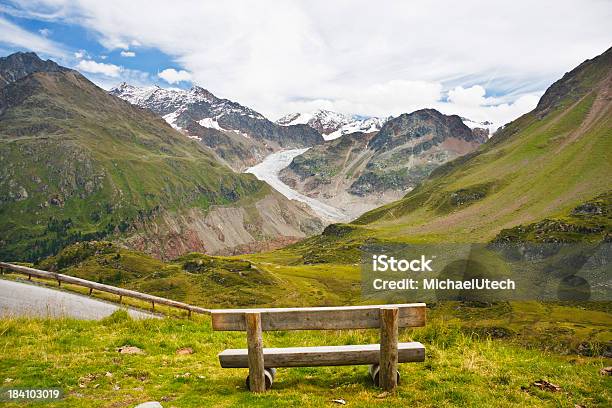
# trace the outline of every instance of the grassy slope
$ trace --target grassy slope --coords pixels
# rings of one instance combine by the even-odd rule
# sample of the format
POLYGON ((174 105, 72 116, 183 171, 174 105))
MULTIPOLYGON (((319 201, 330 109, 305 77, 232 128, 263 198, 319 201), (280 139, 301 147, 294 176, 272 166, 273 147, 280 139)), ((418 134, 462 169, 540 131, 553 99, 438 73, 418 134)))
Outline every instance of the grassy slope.
MULTIPOLYGON (((510 124, 476 153, 454 161, 436 171, 425 183, 401 200, 363 215, 355 223, 365 226, 372 235, 395 239, 465 241, 481 242, 489 240, 502 229, 565 213, 578 204, 612 189, 608 174, 612 174, 612 105, 610 101, 612 65, 612 52, 608 51, 593 62, 577 70, 573 77, 573 87, 548 109, 541 108, 525 115, 510 124), (459 203, 452 199, 470 190, 480 193, 459 203)), ((556 91, 554 86, 546 92, 556 91)))
POLYGON ((152 114, 109 95, 74 71, 60 73, 36 73, 12 84, 2 90, 10 105, 0 119, 0 174, 5 179, 0 185, 0 193, 4 199, 24 189, 28 198, 9 200, 0 206, 0 257, 7 259, 33 259, 52 253, 71 241, 95 238, 125 231, 134 220, 146 220, 161 211, 192 207, 207 209, 210 205, 234 203, 243 198, 250 199, 268 192, 267 186, 248 175, 237 175, 219 163, 197 143, 188 140, 152 114))
POLYGON ((234 258, 214 257, 195 253, 186 255, 170 262, 163 262, 138 252, 121 248, 106 242, 77 243, 66 248, 56 256, 48 258, 36 266, 42 269, 59 271, 66 274, 104 283, 128 288, 185 302, 208 307, 263 306, 335 305, 356 302, 359 295, 358 276, 351 267, 345 265, 334 269, 334 274, 329 274, 330 268, 324 265, 307 269, 297 266, 280 265, 261 262, 248 256, 240 260, 234 258))
MULTIPOLYGON (((247 406, 324 406, 341 397, 351 406, 393 406, 440 407, 465 406, 527 407, 531 406, 572 407, 576 404, 592 407, 606 407, 612 402, 612 377, 599 375, 599 370, 611 361, 599 358, 566 356, 525 348, 513 343, 466 333, 450 322, 444 322, 434 309, 427 328, 401 332, 400 341, 417 340, 427 344, 427 362, 400 365, 402 382, 395 395, 385 395, 372 386, 367 376, 367 368, 363 366, 279 369, 273 390, 259 397, 244 390, 245 369, 221 369, 215 355, 226 347, 245 348, 244 333, 212 332, 208 321, 158 320, 130 321, 120 313, 101 322, 85 322, 70 320, 32 320, 0 319, 0 344, 3 354, 0 364, 1 379, 10 378, 12 387, 61 387, 68 393, 64 401, 46 404, 55 407, 123 407, 150 400, 159 400, 165 406, 188 407, 215 406, 224 407, 247 406), (562 392, 543 391, 530 384, 543 378, 562 387, 562 392), (120 355, 114 349, 125 344, 139 346, 146 355, 120 355), (192 346, 195 354, 176 356, 176 349, 192 346)), ((266 333, 264 337, 265 344, 278 347, 302 344, 352 344, 377 342, 377 332, 367 331, 266 333)), ((28 406, 20 402, 3 406, 28 406)))

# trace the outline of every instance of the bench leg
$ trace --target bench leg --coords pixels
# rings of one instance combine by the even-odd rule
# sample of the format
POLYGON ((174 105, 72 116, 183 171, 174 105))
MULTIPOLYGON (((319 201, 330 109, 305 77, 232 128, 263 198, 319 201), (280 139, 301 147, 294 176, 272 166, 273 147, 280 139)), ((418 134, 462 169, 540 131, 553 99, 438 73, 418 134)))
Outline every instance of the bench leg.
MULTIPOLYGON (((265 378, 265 389, 268 390, 270 389, 273 383, 275 378, 276 370, 275 368, 265 368, 264 372, 265 378)), ((249 391, 250 389, 250 376, 246 376, 246 386, 249 391)))
POLYGON ((391 391, 395 390, 397 383, 398 351, 398 307, 385 307, 380 309, 381 334, 380 353, 380 386, 386 391, 391 391))
MULTIPOLYGON (((371 378, 375 386, 378 387, 380 386, 380 366, 377 364, 373 364, 369 366, 369 370, 368 371, 371 378)), ((399 371, 396 371, 397 375, 397 383, 399 386, 400 380, 400 375, 399 371)))
POLYGON ((249 390, 258 393, 265 392, 266 387, 265 378, 262 331, 261 322, 261 317, 259 312, 247 312, 245 315, 245 320, 247 332, 248 355, 249 371, 249 390))

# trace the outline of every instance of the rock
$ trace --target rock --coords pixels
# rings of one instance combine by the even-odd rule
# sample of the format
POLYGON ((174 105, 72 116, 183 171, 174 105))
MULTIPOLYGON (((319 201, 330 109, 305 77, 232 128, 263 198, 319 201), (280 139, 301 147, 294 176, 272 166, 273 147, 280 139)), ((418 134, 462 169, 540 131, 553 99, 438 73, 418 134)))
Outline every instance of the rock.
POLYGON ((599 371, 600 375, 607 376, 608 376, 612 375, 612 366, 608 366, 603 368, 599 371))
POLYGON ((545 380, 538 380, 531 384, 543 390, 547 391, 556 392, 561 391, 561 387, 545 380))
POLYGON ((346 405, 346 401, 343 399, 336 399, 332 400, 332 402, 338 404, 342 405, 346 405))
POLYGON ((187 355, 195 353, 191 347, 185 347, 187 348, 182 348, 177 350, 176 353, 178 355, 187 355))
POLYGON ((188 378, 192 375, 191 374, 190 372, 187 372, 183 374, 179 374, 175 375, 175 378, 188 378))
POLYGON ((125 345, 126 346, 118 347, 117 351, 122 354, 144 354, 144 351, 138 347, 125 345))
POLYGON ((138 405, 137 405, 133 408, 163 408, 163 407, 159 402, 155 401, 150 401, 148 402, 142 403, 138 405))

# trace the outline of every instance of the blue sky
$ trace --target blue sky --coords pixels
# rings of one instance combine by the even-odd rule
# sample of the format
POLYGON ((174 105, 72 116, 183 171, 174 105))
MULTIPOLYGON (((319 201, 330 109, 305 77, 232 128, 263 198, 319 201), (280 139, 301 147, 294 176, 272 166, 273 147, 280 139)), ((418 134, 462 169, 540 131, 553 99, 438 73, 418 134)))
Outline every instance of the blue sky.
MULTIPOLYGON (((56 44, 58 49, 52 51, 22 44, 17 44, 7 40, 11 36, 6 36, 4 41, 0 41, 0 49, 3 55, 18 51, 37 51, 41 57, 55 60, 65 65, 78 69, 80 61, 93 61, 101 72, 89 71, 81 69, 82 73, 103 87, 108 88, 115 85, 124 79, 134 84, 141 85, 148 85, 171 86, 184 88, 191 86, 191 81, 168 82, 157 75, 167 69, 181 70, 180 66, 173 61, 172 57, 154 47, 147 47, 131 44, 124 48, 108 48, 101 44, 99 34, 79 24, 60 20, 37 19, 32 16, 26 16, 16 13, 4 12, 0 17, 10 24, 26 32, 42 38, 52 44, 56 44), (115 72, 111 69, 104 71, 102 64, 119 67, 118 74, 104 74, 115 72)), ((5 7, 11 11, 11 6, 0 2, 5 7)))
POLYGON ((189 87, 194 83, 204 87, 221 97, 232 99, 259 111, 273 120, 286 113, 323 108, 351 114, 388 116, 431 106, 447 114, 454 113, 480 121, 489 120, 501 125, 532 109, 542 93, 554 80, 586 59, 596 56, 612 45, 612 2, 605 0, 491 2, 474 0, 454 1, 370 1, 230 0, 222 2, 195 0, 168 2, 137 0, 36 0, 22 1, 0 0, 0 52, 5 55, 18 50, 31 50, 80 71, 99 85, 107 89, 123 81, 138 85, 189 87))

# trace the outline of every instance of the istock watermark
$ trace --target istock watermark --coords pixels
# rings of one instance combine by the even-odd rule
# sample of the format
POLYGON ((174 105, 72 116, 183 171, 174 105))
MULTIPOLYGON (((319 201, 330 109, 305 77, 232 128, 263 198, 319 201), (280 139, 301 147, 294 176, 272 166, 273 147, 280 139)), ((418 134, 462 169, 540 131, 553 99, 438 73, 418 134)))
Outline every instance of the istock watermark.
POLYGON ((388 302, 435 301, 439 300, 488 301, 519 300, 612 301, 612 243, 588 244, 549 243, 457 244, 389 244, 371 243, 362 247, 362 295, 369 300, 383 300, 388 302))

